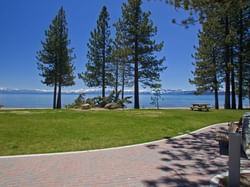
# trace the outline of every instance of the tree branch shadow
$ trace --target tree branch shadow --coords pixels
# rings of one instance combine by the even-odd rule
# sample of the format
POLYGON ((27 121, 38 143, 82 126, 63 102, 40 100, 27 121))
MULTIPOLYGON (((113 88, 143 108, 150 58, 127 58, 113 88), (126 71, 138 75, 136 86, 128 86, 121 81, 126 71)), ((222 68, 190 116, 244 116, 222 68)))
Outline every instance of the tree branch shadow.
MULTIPOLYGON (((184 137, 176 139, 169 139, 165 142, 167 150, 158 150, 156 145, 152 146, 148 145, 147 148, 152 148, 158 151, 158 153, 162 155, 161 159, 162 165, 155 168, 167 173, 163 176, 159 176, 159 178, 154 180, 144 180, 142 181, 144 185, 149 187, 168 186, 206 186, 210 184, 209 181, 213 176, 219 173, 227 171, 227 166, 228 156, 219 154, 221 153, 219 144, 216 140, 216 133, 221 133, 226 131, 226 127, 213 127, 206 131, 200 133, 190 134, 184 137)), ((243 165, 250 168, 250 161, 245 159, 243 165)))

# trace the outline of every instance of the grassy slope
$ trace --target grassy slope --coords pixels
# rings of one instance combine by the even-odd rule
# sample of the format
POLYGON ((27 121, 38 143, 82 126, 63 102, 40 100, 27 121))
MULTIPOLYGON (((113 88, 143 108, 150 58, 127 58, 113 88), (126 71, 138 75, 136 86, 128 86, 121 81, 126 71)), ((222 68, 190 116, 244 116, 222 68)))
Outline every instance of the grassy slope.
POLYGON ((239 111, 225 110, 205 112, 193 112, 189 110, 136 110, 114 111, 83 111, 62 110, 58 111, 48 110, 33 110, 11 111, 0 111, 0 155, 26 154, 31 153, 40 153, 83 150, 112 147, 145 142, 173 136, 200 128, 214 123, 238 120, 245 111, 239 111))

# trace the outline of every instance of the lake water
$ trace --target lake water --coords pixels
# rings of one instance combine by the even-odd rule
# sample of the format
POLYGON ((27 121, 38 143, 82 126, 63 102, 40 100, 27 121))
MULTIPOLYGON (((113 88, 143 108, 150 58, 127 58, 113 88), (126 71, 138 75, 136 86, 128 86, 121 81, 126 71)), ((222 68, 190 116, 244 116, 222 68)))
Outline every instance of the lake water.
MULTIPOLYGON (((48 108, 52 107, 53 99, 52 94, 13 94, 7 93, 9 94, 0 94, 0 105, 4 105, 4 107, 13 108, 48 108)), ((207 103, 211 105, 209 106, 214 106, 214 95, 202 95, 198 96, 187 94, 166 94, 162 96, 162 100, 160 102, 160 107, 190 107, 192 103, 207 103)), ((150 108, 155 106, 151 104, 151 99, 152 95, 148 94, 140 94, 140 108, 150 108)), ((62 94, 62 102, 63 106, 69 104, 71 104, 74 100, 79 94, 62 94)), ((220 106, 224 106, 224 96, 220 94, 219 98, 219 102, 220 106)), ((86 97, 93 97, 98 96, 95 94, 86 94, 86 97)), ((244 106, 248 106, 248 99, 244 99, 244 106)), ((126 106, 131 109, 134 105, 130 104, 126 106)), ((131 96, 133 95, 128 95, 131 96)))

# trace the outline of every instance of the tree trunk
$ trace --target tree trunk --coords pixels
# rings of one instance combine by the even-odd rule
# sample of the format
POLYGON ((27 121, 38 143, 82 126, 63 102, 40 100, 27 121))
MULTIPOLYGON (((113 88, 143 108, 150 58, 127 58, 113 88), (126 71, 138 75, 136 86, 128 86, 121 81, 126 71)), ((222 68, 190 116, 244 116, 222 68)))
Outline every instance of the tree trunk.
MULTIPOLYGON (((229 109, 231 108, 230 103, 230 69, 229 65, 230 57, 230 48, 228 44, 225 44, 225 50, 224 48, 225 56, 225 109, 229 109)), ((229 28, 228 17, 227 15, 225 18, 225 35, 228 36, 229 32, 229 28)))
POLYGON ((135 52, 134 61, 134 107, 135 109, 139 109, 140 108, 139 101, 139 74, 138 70, 139 72, 138 63, 138 40, 136 35, 135 40, 135 49, 134 54, 135 52))
POLYGON ((232 92, 232 99, 231 97, 232 101, 232 109, 236 109, 236 100, 235 85, 235 77, 234 68, 232 68, 231 77, 232 92))
MULTIPOLYGON (((57 72, 58 78, 57 77, 58 81, 58 88, 57 103, 57 107, 55 108, 60 109, 61 109, 61 90, 62 80, 61 75, 62 77, 62 71, 61 67, 62 68, 59 64, 60 64, 59 62, 59 58, 58 60, 57 70, 58 74, 57 72)), ((62 54, 62 53, 63 52, 59 53, 62 54)))
POLYGON ((238 103, 238 109, 243 109, 243 102, 242 104, 243 98, 243 61, 242 57, 243 49, 243 27, 242 18, 243 20, 242 15, 242 10, 240 13, 240 30, 239 47, 239 75, 238 79, 239 84, 239 88, 238 103))
POLYGON ((216 73, 215 71, 214 78, 214 85, 215 83, 214 90, 215 104, 215 109, 219 109, 219 97, 218 99, 219 95, 218 92, 219 92, 218 88, 219 88, 218 82, 216 74, 216 73))
POLYGON ((246 88, 247 86, 247 92, 248 100, 249 104, 248 102, 248 108, 250 108, 250 79, 249 78, 247 84, 246 88))
MULTIPOLYGON (((102 67, 102 97, 105 97, 105 65, 103 62, 102 67)), ((105 59, 105 58, 106 57, 102 58, 105 59)))
POLYGON ((249 105, 249 109, 250 107, 250 81, 249 83, 248 93, 249 105))
POLYGON ((214 91, 215 101, 215 109, 219 109, 219 101, 218 94, 219 96, 218 92, 218 88, 217 87, 214 91))
POLYGON ((58 91, 57 104, 57 109, 61 109, 61 80, 59 80, 58 91))
POLYGON ((157 95, 157 109, 159 109, 159 95, 157 95))
POLYGON ((249 80, 248 93, 249 105, 250 108, 250 80, 249 80))
POLYGON ((115 72, 115 96, 116 102, 118 99, 118 85, 119 79, 118 81, 119 75, 119 71, 118 70, 119 66, 119 62, 117 60, 116 65, 115 69, 116 67, 115 72))
POLYGON ((234 68, 235 64, 234 66, 233 52, 233 48, 232 46, 230 50, 231 52, 230 51, 231 56, 230 54, 231 62, 231 83, 232 89, 231 91, 232 95, 232 99, 231 97, 232 101, 232 109, 236 109, 236 100, 235 85, 235 75, 234 68))
POLYGON ((54 89, 53 98, 53 109, 56 109, 57 103, 56 105, 56 101, 57 97, 56 99, 57 91, 57 84, 55 79, 54 89))
POLYGON ((219 90, 217 89, 219 89, 219 85, 217 77, 217 67, 216 60, 215 55, 216 57, 215 50, 213 49, 213 64, 214 72, 213 70, 214 76, 214 86, 213 90, 214 89, 215 105, 215 109, 219 109, 219 101, 218 94, 219 90))
POLYGON ((124 99, 124 95, 125 81, 125 64, 123 64, 122 75, 122 86, 121 95, 122 101, 124 99))
POLYGON ((103 60, 102 65, 102 97, 105 97, 105 90, 106 86, 105 83, 106 85, 105 80, 106 74, 105 70, 106 62, 106 44, 105 31, 105 27, 103 30, 103 42, 102 57, 102 62, 103 60))

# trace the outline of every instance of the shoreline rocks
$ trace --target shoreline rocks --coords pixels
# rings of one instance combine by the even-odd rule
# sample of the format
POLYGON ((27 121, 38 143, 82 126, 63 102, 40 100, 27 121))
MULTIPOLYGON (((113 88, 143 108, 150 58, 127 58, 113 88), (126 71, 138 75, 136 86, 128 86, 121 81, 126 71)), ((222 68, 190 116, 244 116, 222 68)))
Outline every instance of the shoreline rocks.
POLYGON ((109 103, 104 106, 105 109, 117 109, 122 108, 121 104, 116 103, 112 102, 113 103, 109 103))
POLYGON ((86 103, 87 104, 82 104, 81 107, 81 109, 86 110, 90 109, 91 108, 90 104, 86 103))

